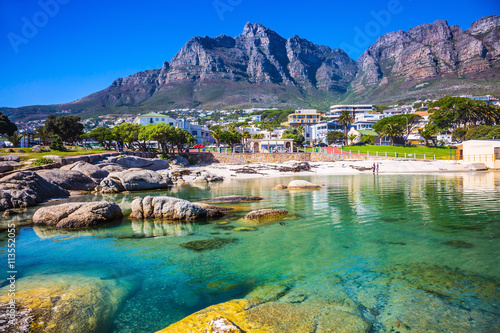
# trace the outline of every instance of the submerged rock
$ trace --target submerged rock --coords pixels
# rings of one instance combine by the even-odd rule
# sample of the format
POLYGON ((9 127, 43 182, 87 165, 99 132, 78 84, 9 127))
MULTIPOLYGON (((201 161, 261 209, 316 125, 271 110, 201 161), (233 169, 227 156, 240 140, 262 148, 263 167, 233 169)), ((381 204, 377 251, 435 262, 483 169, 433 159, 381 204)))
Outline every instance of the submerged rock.
POLYGON ((210 202, 249 202, 263 200, 263 198, 262 197, 254 196, 223 196, 225 197, 220 197, 214 198, 207 200, 210 202))
POLYGON ((262 210, 257 210, 249 212, 244 218, 244 220, 249 221, 256 223, 258 223, 260 219, 261 220, 268 220, 278 218, 284 216, 288 214, 288 211, 284 210, 274 209, 260 209, 262 210))
POLYGON ((447 241, 442 243, 442 244, 454 247, 461 248, 473 248, 474 246, 474 244, 463 241, 457 240, 450 240, 452 241, 447 241))
POLYGON ((54 184, 48 182, 34 172, 30 171, 21 171, 0 179, 0 211, 12 208, 16 208, 33 206, 46 200, 55 197, 69 196, 69 192, 66 190, 54 184))
POLYGON ((272 332, 276 333, 301 332, 314 332, 318 333, 337 332, 363 333, 371 331, 371 324, 359 316, 324 306, 315 306, 289 303, 269 302, 260 304, 252 300, 239 299, 215 305, 202 310, 181 320, 158 332, 159 333, 190 332, 210 332, 211 326, 214 321, 220 321, 221 318, 230 323, 239 330, 234 332, 272 332))
POLYGON ((238 242, 238 240, 234 238, 215 238, 213 239, 201 240, 197 240, 184 243, 179 245, 182 247, 192 250, 197 251, 201 251, 217 249, 221 248, 226 245, 238 242))
POLYGON ((258 229, 254 227, 237 227, 232 230, 234 231, 241 231, 245 232, 252 231, 257 231, 258 229))
MULTIPOLYGON (((7 320, 0 320, 0 332, 8 332, 56 333, 62 332, 69 333, 82 333, 105 332, 110 328, 115 313, 126 296, 128 288, 116 281, 84 276, 75 274, 76 275, 48 275, 33 277, 24 277, 16 281, 16 305, 17 315, 14 323, 7 320)), ((8 308, 10 299, 7 297, 9 286, 0 289, 0 295, 6 295, 0 297, 0 309, 8 308)), ((2 315, 6 312, 2 311, 2 315)))
POLYGON ((210 217, 218 217, 219 211, 208 210, 198 205, 182 199, 172 197, 162 196, 155 197, 147 196, 144 198, 139 198, 132 201, 132 211, 130 217, 134 219, 147 219, 152 218, 168 220, 191 220, 210 217))
POLYGON ((311 183, 307 181, 303 180, 292 180, 288 185, 288 189, 317 189, 321 188, 321 185, 311 183))
POLYGON ((275 185, 274 189, 281 190, 289 188, 285 185, 280 184, 276 186, 275 185))
POLYGON ((56 226, 56 228, 74 228, 87 227, 113 221, 122 218, 123 216, 121 209, 117 204, 110 202, 103 201, 101 202, 79 203, 70 203, 40 208, 35 213, 33 217, 33 223, 36 225, 41 225, 56 226))

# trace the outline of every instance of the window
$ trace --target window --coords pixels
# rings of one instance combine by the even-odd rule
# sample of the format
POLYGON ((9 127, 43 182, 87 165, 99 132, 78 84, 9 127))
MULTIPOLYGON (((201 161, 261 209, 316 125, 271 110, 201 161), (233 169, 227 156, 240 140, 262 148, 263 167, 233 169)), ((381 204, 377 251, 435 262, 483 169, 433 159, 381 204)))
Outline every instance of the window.
POLYGON ((159 121, 159 118, 156 118, 156 121, 159 121))
POLYGON ((165 118, 162 118, 162 121, 165 121, 165 118))
POLYGON ((153 118, 150 118, 150 123, 153 123, 153 118))

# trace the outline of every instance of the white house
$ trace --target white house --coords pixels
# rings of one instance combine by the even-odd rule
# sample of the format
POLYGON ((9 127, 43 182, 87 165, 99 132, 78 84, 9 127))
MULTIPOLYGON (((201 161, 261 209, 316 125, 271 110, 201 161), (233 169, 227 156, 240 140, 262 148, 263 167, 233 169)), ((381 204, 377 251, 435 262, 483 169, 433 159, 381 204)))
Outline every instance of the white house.
MULTIPOLYGON (((462 147, 462 158, 464 163, 484 163, 488 168, 493 169, 500 169, 500 142, 499 138, 494 140, 471 140, 463 142, 462 147)), ((460 148, 457 152, 460 153, 460 148)))

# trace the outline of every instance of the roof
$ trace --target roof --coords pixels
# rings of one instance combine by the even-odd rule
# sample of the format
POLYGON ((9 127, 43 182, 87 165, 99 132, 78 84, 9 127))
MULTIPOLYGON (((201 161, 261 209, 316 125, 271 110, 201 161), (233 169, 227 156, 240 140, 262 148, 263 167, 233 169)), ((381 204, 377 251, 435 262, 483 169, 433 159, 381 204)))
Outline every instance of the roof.
POLYGON ((164 115, 152 112, 150 113, 143 114, 141 115, 137 115, 140 117, 161 117, 165 118, 166 116, 164 115))
POLYGON ((379 135, 376 131, 370 130, 358 130, 356 131, 362 134, 362 135, 369 136, 379 136, 379 135))

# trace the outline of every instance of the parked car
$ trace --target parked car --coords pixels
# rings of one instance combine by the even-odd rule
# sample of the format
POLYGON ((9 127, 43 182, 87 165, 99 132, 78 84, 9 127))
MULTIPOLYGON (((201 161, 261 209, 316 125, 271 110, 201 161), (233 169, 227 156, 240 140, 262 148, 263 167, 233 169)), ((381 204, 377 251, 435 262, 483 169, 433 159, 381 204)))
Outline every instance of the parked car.
POLYGON ((234 148, 234 152, 237 153, 250 153, 253 152, 249 149, 242 146, 235 146, 234 148))
POLYGON ((195 149, 198 149, 205 148, 205 145, 203 144, 198 144, 200 145, 196 145, 191 148, 195 149))
POLYGON ((313 145, 315 146, 313 147, 325 147, 329 146, 325 143, 321 142, 313 145))

